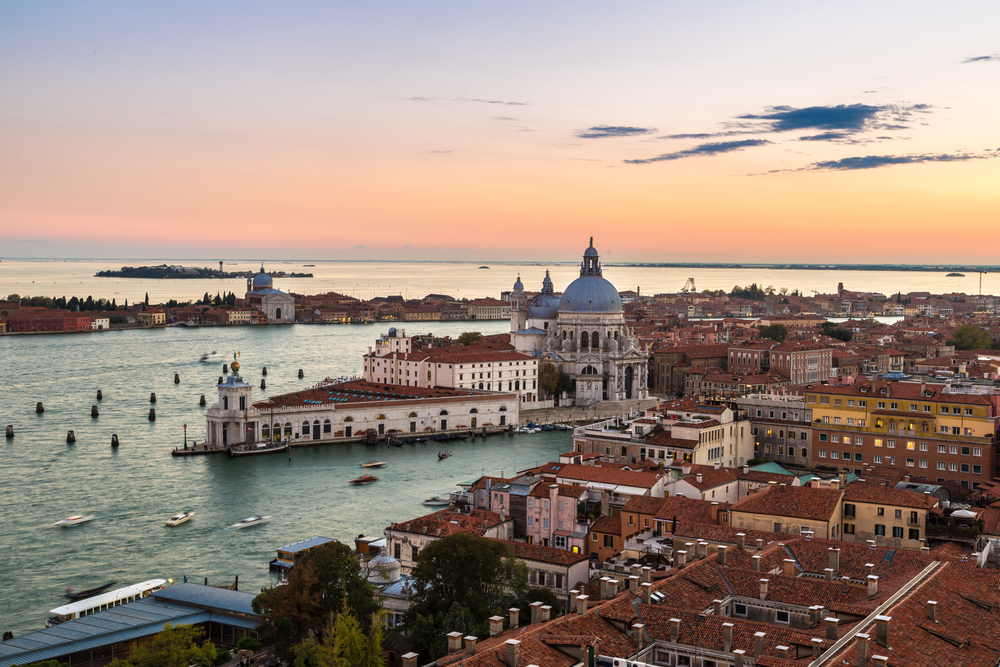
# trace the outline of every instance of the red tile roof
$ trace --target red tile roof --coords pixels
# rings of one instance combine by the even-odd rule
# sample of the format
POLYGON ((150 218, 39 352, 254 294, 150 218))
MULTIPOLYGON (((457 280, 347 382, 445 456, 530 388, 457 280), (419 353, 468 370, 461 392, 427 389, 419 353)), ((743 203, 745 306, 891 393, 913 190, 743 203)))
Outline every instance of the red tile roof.
POLYGON ((742 512, 820 521, 830 521, 839 504, 842 494, 841 490, 774 485, 762 489, 744 498, 731 507, 733 513, 742 512))

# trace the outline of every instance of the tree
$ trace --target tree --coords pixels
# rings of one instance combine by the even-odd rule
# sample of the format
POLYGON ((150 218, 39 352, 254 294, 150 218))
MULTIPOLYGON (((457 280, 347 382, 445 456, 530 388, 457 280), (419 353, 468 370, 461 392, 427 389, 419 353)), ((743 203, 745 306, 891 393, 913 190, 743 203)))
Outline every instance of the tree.
POLYGON ((552 363, 542 363, 538 371, 539 385, 545 396, 553 396, 558 392, 559 380, 559 373, 556 365, 552 363))
POLYGON ((853 332, 849 329, 837 327, 836 325, 828 321, 820 326, 822 333, 830 337, 841 340, 845 342, 850 342, 853 336, 853 332))
POLYGON ((483 337, 480 332, 465 332, 460 334, 456 342, 460 345, 468 345, 477 342, 481 341, 483 337))
POLYGON ((382 657, 382 638, 381 621, 372 624, 372 628, 366 635, 350 607, 344 606, 335 617, 329 621, 324 628, 321 641, 311 637, 291 647, 295 667, 384 667, 385 663, 382 657))
POLYGON ((418 615, 428 616, 447 612, 455 601, 461 601, 475 619, 486 619, 491 616, 501 614, 529 593, 527 566, 515 558, 509 544, 462 533, 457 533, 431 543, 420 551, 418 562, 411 574, 415 594, 407 614, 408 620, 415 620, 418 615))
POLYGON ((977 326, 972 324, 963 324, 957 328, 953 337, 950 342, 959 350, 990 349, 993 343, 989 333, 977 326))
POLYGON ((783 325, 779 324, 773 324, 768 326, 764 327, 759 330, 759 337, 770 339, 780 344, 787 338, 788 332, 787 328, 783 325))
POLYGON ((317 589, 320 599, 320 604, 325 615, 336 612, 345 604, 355 611, 365 631, 369 628, 371 616, 382 608, 374 594, 374 588, 360 573, 357 559, 350 547, 340 542, 331 542, 310 551, 305 559, 313 566, 317 575, 317 589))
POLYGON ((144 304, 144 308, 148 308, 149 306, 149 296, 147 291, 145 294, 144 304))
POLYGON ((212 665, 216 658, 216 647, 209 640, 198 644, 205 634, 204 629, 190 625, 174 625, 167 623, 162 631, 154 636, 150 644, 138 647, 131 655, 127 661, 112 660, 111 667, 188 667, 195 664, 206 666, 212 665))

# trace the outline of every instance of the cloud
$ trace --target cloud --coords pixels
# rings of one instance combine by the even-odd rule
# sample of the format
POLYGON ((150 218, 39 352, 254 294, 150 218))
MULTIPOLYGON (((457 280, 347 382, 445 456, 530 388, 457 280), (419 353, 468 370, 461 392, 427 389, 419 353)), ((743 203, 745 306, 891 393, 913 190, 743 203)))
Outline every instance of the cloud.
POLYGON ((799 137, 799 141, 839 141, 846 140, 850 141, 850 135, 843 132, 829 132, 821 134, 808 136, 803 136, 799 137))
POLYGON ((893 131, 909 129, 909 124, 919 115, 931 113, 934 107, 924 103, 908 105, 878 105, 862 104, 819 106, 800 108, 785 106, 770 107, 764 113, 739 115, 738 119, 746 121, 761 121, 757 127, 757 132, 769 132, 776 133, 807 130, 826 130, 817 134, 799 138, 804 141, 824 141, 843 142, 851 140, 851 136, 871 130, 893 131))
POLYGON ((808 166, 806 170, 860 170, 907 164, 919 164, 937 162, 960 162, 995 157, 991 155, 987 155, 960 153, 954 154, 935 154, 866 156, 842 158, 843 159, 817 162, 808 166))
POLYGON ((645 159, 625 160, 626 164, 647 164, 656 162, 669 161, 698 156, 712 156, 729 152, 740 151, 746 148, 771 144, 772 142, 760 139, 743 140, 705 143, 685 150, 665 154, 652 158, 645 159))
POLYGON ((964 65, 965 64, 983 62, 1000 62, 1000 54, 994 54, 990 55, 980 56, 966 58, 962 61, 964 65))
POLYGON ((431 151, 427 151, 431 154, 449 154, 453 151, 449 150, 433 150, 431 151))
POLYGON ((478 98, 468 98, 464 97, 450 98, 438 98, 419 96, 408 97, 408 101, 421 102, 441 101, 456 102, 467 102, 491 104, 496 105, 519 106, 527 106, 527 103, 521 102, 497 100, 478 98))
POLYGON ((363 249, 367 248, 367 246, 363 244, 359 244, 354 246, 353 245, 353 249, 363 249))
POLYGON ((742 130, 724 131, 709 133, 695 133, 681 134, 663 135, 656 138, 658 139, 673 140, 696 139, 705 139, 723 137, 727 137, 750 134, 759 134, 759 130, 742 130))
POLYGON ((591 127, 585 130, 578 132, 576 136, 587 139, 614 137, 623 137, 647 135, 656 131, 652 128, 647 128, 624 126, 618 126, 600 125, 591 127))

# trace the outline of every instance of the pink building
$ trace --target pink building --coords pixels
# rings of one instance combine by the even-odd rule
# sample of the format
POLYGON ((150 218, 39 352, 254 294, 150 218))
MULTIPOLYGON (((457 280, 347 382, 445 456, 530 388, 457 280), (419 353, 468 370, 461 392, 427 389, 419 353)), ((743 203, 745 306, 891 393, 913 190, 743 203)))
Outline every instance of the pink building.
POLYGON ((577 521, 577 505, 589 495, 586 487, 542 482, 534 486, 527 496, 526 531, 526 543, 569 550, 578 553, 585 553, 587 529, 586 525, 577 521))

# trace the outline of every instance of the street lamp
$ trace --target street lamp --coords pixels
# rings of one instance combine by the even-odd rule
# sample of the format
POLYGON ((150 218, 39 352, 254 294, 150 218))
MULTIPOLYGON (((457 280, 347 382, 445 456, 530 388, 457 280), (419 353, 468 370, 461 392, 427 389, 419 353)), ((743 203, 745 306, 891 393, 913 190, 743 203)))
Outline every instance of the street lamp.
POLYGON ((184 434, 184 449, 186 450, 188 449, 187 444, 187 439, 186 435, 187 423, 183 424, 184 434))

